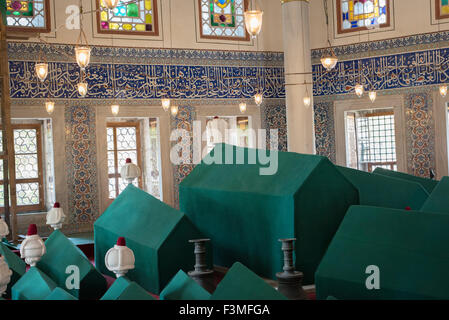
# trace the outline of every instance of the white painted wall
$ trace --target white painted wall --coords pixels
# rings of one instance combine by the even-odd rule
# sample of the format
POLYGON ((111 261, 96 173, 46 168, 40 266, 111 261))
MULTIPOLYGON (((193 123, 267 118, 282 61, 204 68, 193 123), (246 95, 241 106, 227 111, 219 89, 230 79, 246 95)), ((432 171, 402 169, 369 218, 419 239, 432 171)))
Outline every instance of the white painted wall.
MULTIPOLYGON (((279 0, 252 0, 257 2, 257 6, 262 8, 264 12, 264 22, 261 34, 257 40, 248 42, 242 41, 237 41, 197 40, 197 33, 199 21, 196 12, 198 5, 198 0, 157 0, 159 15, 159 37, 155 37, 128 35, 112 35, 106 34, 96 35, 96 13, 85 14, 83 22, 85 32, 91 45, 96 45, 130 47, 167 48, 207 49, 222 50, 245 50, 268 51, 282 51, 281 5, 279 0)), ((84 12, 95 10, 95 0, 50 0, 51 6, 52 32, 48 34, 41 34, 42 38, 51 43, 75 44, 80 31, 66 29, 65 24, 67 17, 66 8, 71 5, 78 5, 82 2, 84 12)), ((36 38, 30 38, 29 41, 36 41, 36 38)))

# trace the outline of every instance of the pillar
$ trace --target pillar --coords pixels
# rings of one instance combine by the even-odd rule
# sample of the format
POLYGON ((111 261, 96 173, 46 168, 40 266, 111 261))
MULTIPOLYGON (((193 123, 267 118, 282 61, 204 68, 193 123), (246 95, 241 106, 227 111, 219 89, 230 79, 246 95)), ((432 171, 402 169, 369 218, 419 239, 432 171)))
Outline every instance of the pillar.
POLYGON ((288 150, 292 152, 311 154, 315 154, 315 145, 314 122, 312 85, 308 83, 307 87, 309 95, 312 99, 311 105, 308 108, 304 106, 303 99, 306 93, 306 87, 303 82, 312 83, 312 75, 309 21, 309 0, 281 0, 283 25, 284 61, 285 73, 286 95, 287 126, 288 142, 288 150))

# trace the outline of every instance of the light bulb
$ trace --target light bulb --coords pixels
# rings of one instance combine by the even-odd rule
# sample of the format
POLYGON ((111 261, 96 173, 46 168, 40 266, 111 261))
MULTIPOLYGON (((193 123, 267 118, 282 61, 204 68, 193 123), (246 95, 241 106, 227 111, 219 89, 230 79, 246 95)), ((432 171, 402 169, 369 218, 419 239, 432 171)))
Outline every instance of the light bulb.
POLYGON ((355 92, 356 94, 359 98, 363 96, 364 92, 364 88, 363 85, 357 84, 355 87, 355 92))
POLYGON ((369 94, 369 99, 370 99, 372 103, 374 103, 377 97, 377 92, 375 91, 370 91, 369 94))
POLYGON ((247 109, 247 104, 243 102, 239 104, 239 108, 241 113, 245 113, 247 109))
POLYGON ((253 11, 248 11, 244 12, 246 31, 250 34, 252 38, 254 38, 260 33, 262 25, 263 19, 263 11, 257 10, 251 10, 253 11))
POLYGON ((91 50, 89 47, 76 47, 75 50, 76 60, 80 68, 83 70, 88 66, 90 62, 91 50))
POLYGON ((171 102, 170 99, 166 98, 162 99, 161 100, 163 109, 165 110, 163 111, 168 111, 170 107, 171 102))
POLYGON ((47 113, 50 115, 54 112, 55 104, 55 103, 51 101, 47 101, 46 103, 45 101, 45 105, 47 113))
POLYGON ((88 85, 87 83, 81 82, 82 83, 78 83, 77 88, 78 86, 78 92, 81 97, 85 97, 87 95, 88 85))
POLYGON ((48 74, 48 64, 46 63, 36 63, 35 68, 36 74, 38 78, 42 81, 44 81, 46 78, 48 74))
POLYGON ((178 113, 178 106, 171 106, 171 109, 170 110, 173 117, 175 117, 178 113))
POLYGON ((440 95, 443 97, 445 97, 446 96, 448 91, 448 87, 445 85, 441 85, 439 88, 440 95))
POLYGON ((120 108, 121 107, 117 104, 113 104, 112 106, 111 104, 111 111, 114 116, 117 116, 119 112, 120 108))
POLYGON ((306 95, 303 99, 304 106, 307 108, 310 107, 311 103, 311 97, 307 95, 307 97, 306 95))
POLYGON ((321 58, 321 63, 324 68, 328 71, 330 71, 335 67, 338 62, 338 58, 337 57, 333 55, 328 55, 330 56, 325 56, 321 58))
POLYGON ((117 6, 119 2, 119 0, 102 0, 102 2, 103 6, 104 6, 111 10, 117 7, 117 6))
POLYGON ((254 98, 256 105, 259 106, 262 104, 263 100, 263 95, 260 93, 259 93, 255 95, 254 98))

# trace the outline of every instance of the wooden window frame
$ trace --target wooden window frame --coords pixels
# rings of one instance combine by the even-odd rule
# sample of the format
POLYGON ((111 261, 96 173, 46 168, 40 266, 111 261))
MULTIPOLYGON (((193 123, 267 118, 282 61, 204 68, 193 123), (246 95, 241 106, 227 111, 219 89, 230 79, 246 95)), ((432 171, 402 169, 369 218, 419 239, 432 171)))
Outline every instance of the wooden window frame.
POLYGON ((44 19, 45 17, 45 27, 23 27, 11 26, 7 26, 7 32, 15 33, 19 32, 20 33, 47 33, 51 31, 51 26, 50 11, 51 9, 49 0, 44 0, 45 12, 44 19))
MULTIPOLYGON (((334 0, 336 1, 337 23, 337 33, 340 34, 344 34, 361 31, 368 30, 367 26, 348 29, 343 29, 342 26, 342 15, 341 4, 341 0, 334 0)), ((380 28, 386 28, 391 26, 391 7, 390 0, 386 0, 387 14, 387 22, 384 24, 380 25, 380 28)))
POLYGON ((449 18, 449 14, 441 14, 440 5, 440 1, 442 0, 435 0, 435 19, 438 20, 449 18))
POLYGON ((137 31, 115 30, 107 30, 101 29, 100 3, 101 0, 96 0, 96 5, 97 11, 96 9, 97 34, 113 34, 132 35, 136 35, 158 37, 159 35, 159 31, 158 0, 153 0, 153 31, 137 31))
MULTIPOLYGON (((198 0, 198 17, 199 25, 200 37, 201 39, 220 40, 241 41, 251 41, 250 36, 246 29, 246 27, 244 28, 245 32, 245 36, 243 37, 222 36, 210 35, 204 35, 203 33, 202 12, 201 8, 202 6, 202 0, 198 0)), ((244 11, 247 11, 249 7, 249 0, 244 0, 244 11)))
MULTIPOLYGON (((113 177, 115 180, 116 186, 116 198, 110 198, 109 195, 109 181, 108 184, 108 199, 111 200, 116 199, 119 194, 119 187, 120 169, 118 165, 118 157, 117 142, 117 138, 116 129, 119 127, 136 127, 136 145, 137 161, 137 165, 142 169, 141 145, 140 124, 139 122, 134 122, 128 121, 130 122, 108 122, 106 125, 106 130, 109 128, 113 128, 113 138, 114 150, 107 150, 107 152, 114 151, 114 169, 115 173, 111 174, 108 172, 108 180, 113 177)), ((141 175, 138 179, 139 188, 143 188, 143 180, 141 175)), ((126 150, 119 150, 122 151, 128 151, 126 150)), ((107 170, 109 171, 109 166, 107 170)))
MULTIPOLYGON (((45 209, 44 193, 43 168, 42 135, 42 128, 41 124, 12 124, 12 128, 13 132, 17 129, 35 129, 36 131, 37 148, 38 172, 38 178, 20 179, 16 178, 15 183, 16 187, 19 184, 34 183, 38 183, 39 187, 39 204, 33 205, 20 205, 16 204, 17 213, 23 213, 36 211, 37 212, 44 211, 45 209)), ((0 179, 0 185, 4 185, 4 181, 0 179)), ((4 207, 0 207, 0 212, 4 212, 4 207)), ((16 154, 14 151, 14 157, 16 154)))

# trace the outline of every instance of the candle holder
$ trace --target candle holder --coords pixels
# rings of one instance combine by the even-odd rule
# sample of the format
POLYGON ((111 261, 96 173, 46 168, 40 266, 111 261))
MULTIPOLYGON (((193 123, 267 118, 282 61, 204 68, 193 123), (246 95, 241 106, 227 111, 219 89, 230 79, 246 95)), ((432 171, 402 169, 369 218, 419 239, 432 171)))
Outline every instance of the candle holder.
POLYGON ((207 269, 206 256, 206 243, 210 241, 210 239, 197 239, 193 240, 189 240, 190 243, 194 243, 194 247, 195 261, 194 270, 188 272, 188 275, 207 291, 210 293, 214 292, 216 287, 214 279, 213 270, 207 269))
POLYGON ((282 242, 282 249, 284 256, 284 262, 283 271, 276 274, 278 281, 278 291, 290 300, 307 300, 307 295, 302 286, 303 273, 296 271, 294 266, 293 259, 294 241, 296 241, 295 237, 290 239, 281 239, 278 241, 282 242))

